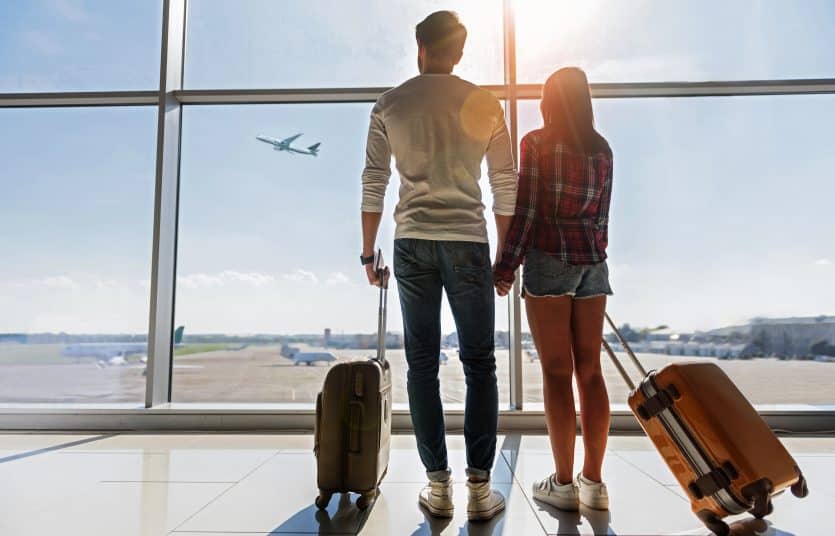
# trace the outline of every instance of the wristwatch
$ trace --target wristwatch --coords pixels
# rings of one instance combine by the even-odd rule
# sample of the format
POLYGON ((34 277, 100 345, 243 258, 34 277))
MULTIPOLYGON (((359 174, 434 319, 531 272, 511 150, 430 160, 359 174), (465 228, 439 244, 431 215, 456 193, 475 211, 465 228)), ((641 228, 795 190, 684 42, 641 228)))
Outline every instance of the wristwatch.
POLYGON ((371 254, 373 255, 367 257, 362 255, 360 256, 361 264, 364 266, 373 263, 375 259, 375 255, 371 254))

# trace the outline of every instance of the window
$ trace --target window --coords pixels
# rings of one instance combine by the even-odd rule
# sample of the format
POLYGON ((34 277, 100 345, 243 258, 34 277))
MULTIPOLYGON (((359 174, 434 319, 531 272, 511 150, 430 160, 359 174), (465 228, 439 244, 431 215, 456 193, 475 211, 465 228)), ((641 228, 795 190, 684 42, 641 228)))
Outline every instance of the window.
POLYGON ((835 76, 835 57, 830 52, 835 46, 835 35, 831 32, 835 19, 835 5, 826 0, 810 0, 802 2, 785 2, 766 0, 668 2, 655 0, 639 0, 624 2, 601 0, 515 0, 517 46, 519 82, 542 83, 557 68, 568 65, 582 66, 593 82, 685 81, 819 78, 835 76))
POLYGON ((3 29, 0 36, 0 92, 31 92, 158 89, 159 84, 162 1, 135 0, 115 2, 108 0, 8 0, 0 3, 0 19, 3 29))
POLYGON ((476 83, 501 84, 503 79, 502 4, 500 0, 475 0, 399 2, 376 0, 358 3, 335 0, 317 0, 310 2, 277 2, 266 0, 192 0, 188 3, 187 46, 185 83, 188 88, 268 88, 393 86, 417 75, 417 50, 414 34, 415 25, 433 11, 444 9, 457 10, 469 32, 463 60, 456 72, 461 76, 476 83))
POLYGON ((144 359, 147 354, 150 261, 152 235, 156 110, 152 108, 80 108, 76 109, 0 110, 0 158, 4 166, 0 181, 0 249, 4 258, 0 270, 0 403, 56 402, 95 403, 110 402, 140 403, 145 397, 144 359))
MULTIPOLYGON (((184 118, 176 324, 185 326, 184 344, 175 353, 173 400, 181 402, 216 401, 301 403, 308 407, 314 402, 327 368, 323 361, 308 367, 302 354, 293 360, 292 351, 328 353, 339 359, 368 357, 374 354, 378 294, 368 285, 358 261, 361 242, 359 211, 366 134, 371 104, 314 105, 282 105, 186 107, 184 118), (255 137, 261 135, 283 138, 305 131, 292 145, 301 149, 321 141, 318 157, 278 151, 255 137)), ((406 403, 405 366, 396 283, 392 280, 389 302, 390 359, 394 374, 396 403, 406 403)), ((453 345, 446 350, 451 365, 442 369, 445 396, 448 402, 463 403, 463 374, 453 345)), ((393 173, 379 239, 390 265, 394 231, 391 213, 397 199, 397 173, 393 173)), ((506 301, 497 302, 498 329, 507 330, 506 301)), ((450 311, 444 307, 443 333, 455 332, 450 311)), ((499 350, 499 366, 507 378, 507 348, 499 350)), ((503 379, 503 400, 508 403, 507 381, 503 379)))
MULTIPOLYGON (((596 100, 596 123, 613 148, 615 166, 608 261, 613 289, 608 308, 617 323, 628 323, 636 332, 647 328, 636 345, 648 369, 659 368, 670 360, 702 358, 718 362, 755 404, 830 404, 833 398, 825 387, 835 380, 833 364, 810 360, 824 351, 810 348, 817 342, 835 343, 835 319, 823 315, 832 314, 835 238, 830 202, 835 192, 831 181, 834 97, 830 96, 786 96, 782 97, 596 100)), ((537 101, 520 103, 520 134, 541 125, 537 101)), ((616 371, 603 357, 613 403, 624 403, 627 393, 616 371)), ((527 380, 526 399, 541 402, 541 391, 537 383, 527 380)), ((541 378, 538 363, 525 364, 525 377, 541 378)))

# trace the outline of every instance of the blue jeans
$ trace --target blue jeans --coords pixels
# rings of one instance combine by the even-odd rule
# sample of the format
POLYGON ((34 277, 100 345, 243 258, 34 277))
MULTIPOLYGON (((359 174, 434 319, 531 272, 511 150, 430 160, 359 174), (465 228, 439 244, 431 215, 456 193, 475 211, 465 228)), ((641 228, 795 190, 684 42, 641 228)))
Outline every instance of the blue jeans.
POLYGON ((405 352, 408 365, 407 384, 411 414, 420 456, 430 480, 445 480, 449 474, 444 421, 438 373, 441 338, 441 308, 442 290, 446 291, 459 336, 459 352, 466 378, 465 437, 467 453, 467 474, 473 478, 487 479, 494 462, 498 413, 498 398, 494 349, 495 305, 489 247, 487 243, 396 239, 395 243, 394 266, 404 323, 405 352))

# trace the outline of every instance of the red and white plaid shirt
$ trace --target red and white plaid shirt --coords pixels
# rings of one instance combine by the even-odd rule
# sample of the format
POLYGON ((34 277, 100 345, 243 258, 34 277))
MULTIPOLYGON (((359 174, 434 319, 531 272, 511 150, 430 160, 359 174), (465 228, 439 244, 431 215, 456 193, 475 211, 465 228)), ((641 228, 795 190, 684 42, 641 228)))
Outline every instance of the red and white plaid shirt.
POLYGON ((520 149, 520 166, 515 214, 504 245, 501 260, 496 267, 495 280, 512 281, 515 270, 522 262, 530 247, 558 257, 565 263, 576 265, 596 264, 605 260, 608 240, 608 216, 611 196, 613 159, 610 151, 602 151, 592 154, 586 154, 554 139, 541 129, 529 133, 522 139, 520 149))

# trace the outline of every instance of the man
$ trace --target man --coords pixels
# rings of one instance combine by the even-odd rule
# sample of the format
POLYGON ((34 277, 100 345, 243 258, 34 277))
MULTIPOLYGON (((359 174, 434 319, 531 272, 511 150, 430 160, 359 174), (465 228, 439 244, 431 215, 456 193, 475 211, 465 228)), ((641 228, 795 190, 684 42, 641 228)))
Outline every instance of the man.
POLYGON ((434 516, 453 517, 452 480, 447 457, 443 412, 438 379, 441 331, 440 316, 442 289, 446 291, 458 331, 461 358, 466 376, 465 436, 467 452, 468 517, 472 520, 490 519, 504 509, 504 498, 490 487, 490 474, 495 458, 498 403, 494 349, 494 304, 491 262, 479 180, 481 162, 486 155, 500 251, 515 208, 516 176, 509 138, 501 106, 492 94, 451 74, 462 55, 467 32, 455 13, 443 10, 430 15, 416 27, 419 75, 380 96, 372 111, 367 144, 367 161, 363 176, 363 261, 370 284, 380 284, 371 264, 393 155, 401 180, 399 202, 395 210, 396 231, 393 263, 403 312, 409 402, 419 452, 430 482, 420 493, 418 502, 434 516))

